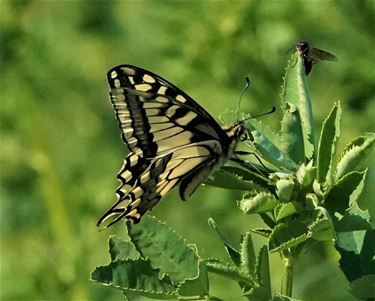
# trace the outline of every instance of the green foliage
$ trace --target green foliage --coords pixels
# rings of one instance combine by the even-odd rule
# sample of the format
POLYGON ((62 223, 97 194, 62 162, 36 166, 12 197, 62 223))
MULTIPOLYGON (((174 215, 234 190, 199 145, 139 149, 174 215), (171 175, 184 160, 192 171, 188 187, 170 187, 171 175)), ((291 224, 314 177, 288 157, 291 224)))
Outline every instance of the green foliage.
MULTIPOLYGON (((151 70, 170 80, 195 99, 214 117, 227 109, 236 110, 245 75, 250 76, 252 85, 241 101, 240 111, 260 114, 279 104, 280 78, 291 47, 300 39, 307 39, 314 46, 330 51, 338 57, 338 63, 322 63, 315 66, 308 79, 313 98, 314 128, 318 128, 333 106, 333 101, 339 100, 343 112, 337 149, 340 154, 346 142, 375 128, 374 111, 374 34, 373 1, 266 1, 74 1, 0 0, 0 195, 1 253, 0 264, 0 300, 80 300, 84 301, 123 300, 119 291, 89 281, 87 276, 94 266, 103 265, 107 250, 108 236, 113 233, 125 234, 121 225, 101 232, 95 226, 98 218, 115 199, 116 175, 127 152, 120 139, 118 129, 109 101, 105 74, 114 65, 129 63, 151 70)), ((246 179, 246 183, 240 182, 242 191, 217 189, 208 185, 199 188, 188 202, 180 202, 177 191, 173 191, 153 209, 153 214, 165 221, 189 242, 195 242, 201 256, 224 259, 225 252, 206 222, 210 215, 217 221, 231 246, 240 253, 239 233, 251 232, 255 248, 266 244, 271 231, 261 218, 271 225, 302 210, 302 202, 293 202, 293 206, 276 207, 279 217, 274 223, 265 213, 246 215, 236 208, 236 202, 246 190, 268 188, 273 193, 275 186, 270 180, 246 169, 229 166, 225 168, 233 177, 246 179)), ((330 248, 330 244, 320 244, 303 253, 295 268, 297 274, 300 270, 294 292, 296 297, 312 301, 322 300, 322 284, 327 300, 350 301, 349 286, 336 264, 338 253, 330 248)), ((375 190, 374 155, 370 159, 359 204, 334 221, 336 231, 368 230, 375 225, 368 215, 374 215, 373 197, 375 190)), ((239 293, 237 283, 220 276, 210 276, 210 290, 225 300, 231 300, 239 293)), ((316 163, 296 165, 298 182, 308 189, 316 178, 316 163)), ((295 162, 303 160, 304 149, 282 146, 283 134, 272 138, 266 135, 295 162)), ((275 114, 261 118, 271 131, 278 132, 283 110, 277 110, 275 114)), ((273 291, 277 290, 283 267, 271 254, 273 291)), ((308 206, 313 206, 315 193, 307 193, 308 206)), ((361 139, 353 144, 352 157, 361 145, 361 139)), ((139 259, 129 246, 123 250, 131 252, 134 261, 139 259)), ((346 174, 346 164, 339 168, 346 174)), ((224 173, 221 183, 227 184, 224 173)))
POLYGON ((337 141, 339 136, 340 124, 341 112, 341 108, 339 104, 336 104, 323 124, 318 148, 317 165, 317 171, 318 173, 317 178, 318 182, 322 184, 326 183, 331 180, 331 170, 333 157, 335 153, 337 141), (326 179, 328 175, 329 179, 326 179), (328 156, 326 155, 331 154, 328 156))
POLYGON ((207 295, 209 287, 206 266, 200 262, 195 246, 188 246, 185 241, 167 226, 159 222, 154 218, 147 216, 142 221, 142 225, 127 224, 130 241, 123 241, 116 237, 110 238, 109 242, 111 259, 111 263, 106 266, 96 268, 93 272, 91 278, 103 284, 112 286, 121 289, 128 298, 133 298, 127 294, 133 295, 136 293, 152 299, 173 299, 184 296, 196 296, 203 297, 207 295))
POLYGON ((196 277, 198 273, 198 257, 194 248, 186 246, 184 240, 173 232, 171 229, 166 226, 162 228, 154 225, 159 222, 152 218, 148 218, 141 224, 136 224, 136 225, 128 223, 128 233, 132 242, 138 251, 144 258, 148 258, 153 268, 158 268, 163 273, 167 274, 175 284, 187 279, 192 279, 196 277))
MULTIPOLYGON (((311 98, 308 92, 302 54, 297 50, 287 66, 282 95, 284 115, 282 119, 279 143, 275 142, 277 136, 258 122, 249 122, 248 129, 253 139, 249 145, 271 169, 256 167, 255 163, 246 162, 240 167, 227 166, 216 172, 206 184, 245 191, 237 206, 246 214, 259 214, 269 229, 252 229, 251 232, 264 236, 268 242, 256 252, 251 234, 248 230, 242 237, 239 250, 232 246, 214 219, 209 218, 209 224, 223 244, 231 262, 215 258, 203 259, 195 247, 188 246, 182 238, 164 224, 151 217, 145 216, 140 224, 126 223, 131 243, 112 238, 109 245, 117 244, 110 248, 112 262, 108 266, 97 268, 92 275, 93 280, 119 288, 125 292, 130 290, 152 299, 169 298, 199 299, 214 300, 218 298, 211 294, 207 273, 216 274, 238 283, 244 298, 253 301, 280 300, 292 300, 294 262, 298 259, 302 249, 310 249, 314 242, 335 242, 335 248, 341 256, 340 267, 346 278, 350 281, 352 294, 360 299, 366 300, 375 297, 372 280, 375 275, 375 232, 371 225, 372 218, 367 211, 361 209, 358 202, 364 188, 367 170, 362 167, 374 145, 375 134, 368 133, 357 138, 347 147, 336 163, 335 159, 338 140, 340 136, 341 108, 339 103, 335 103, 332 110, 324 121, 316 151, 313 142, 311 98), (278 252, 285 263, 285 269, 281 291, 275 294, 271 289, 271 274, 269 262, 269 253, 278 252), (117 255, 129 253, 128 260, 118 260, 117 255), (136 249, 142 258, 135 261, 132 257, 136 249), (131 288, 129 284, 132 278, 136 285, 131 288), (140 281, 143 287, 137 286, 140 281)), ((294 277, 298 282, 298 273, 294 277)))

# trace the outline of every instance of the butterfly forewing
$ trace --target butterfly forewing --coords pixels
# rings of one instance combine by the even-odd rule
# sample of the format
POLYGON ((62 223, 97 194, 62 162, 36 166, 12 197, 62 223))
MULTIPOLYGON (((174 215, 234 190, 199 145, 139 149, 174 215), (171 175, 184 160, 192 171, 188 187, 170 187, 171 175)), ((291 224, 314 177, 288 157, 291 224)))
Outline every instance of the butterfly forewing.
POLYGON ((117 190, 118 200, 103 216, 99 221, 98 225, 104 223, 108 226, 124 218, 138 222, 144 213, 151 209, 158 201, 174 187, 180 184, 180 195, 183 200, 189 197, 212 170, 225 163, 232 151, 233 142, 237 143, 237 137, 223 130, 209 114, 191 98, 172 84, 155 74, 140 68, 128 65, 121 65, 110 70, 107 75, 110 88, 110 96, 122 133, 122 137, 131 152, 125 159, 123 166, 118 175, 121 185, 117 190))
POLYGON ((191 142, 204 141, 210 138, 221 140, 225 139, 226 135, 221 128, 211 116, 191 98, 172 84, 158 76, 148 71, 133 66, 125 65, 121 65, 111 70, 108 74, 108 79, 111 90, 111 100, 116 111, 116 115, 123 133, 123 139, 132 152, 136 152, 143 151, 145 156, 152 157, 166 150, 170 144, 170 140, 157 143, 156 142, 171 138, 175 141, 177 139, 183 140, 188 143, 191 142), (190 137, 188 133, 194 133, 190 137))

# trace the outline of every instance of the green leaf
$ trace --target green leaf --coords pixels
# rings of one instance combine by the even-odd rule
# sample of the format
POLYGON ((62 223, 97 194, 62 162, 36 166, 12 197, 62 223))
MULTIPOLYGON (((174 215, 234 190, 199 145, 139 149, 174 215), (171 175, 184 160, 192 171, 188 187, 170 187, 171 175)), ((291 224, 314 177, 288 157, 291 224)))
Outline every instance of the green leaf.
POLYGON ((307 193, 305 197, 305 200, 303 204, 304 208, 302 208, 306 211, 309 211, 314 210, 319 202, 320 202, 319 199, 315 193, 307 193))
POLYGON ((298 109, 300 116, 302 125, 304 144, 305 157, 309 159, 313 158, 314 148, 313 117, 312 112, 312 103, 310 98, 305 74, 304 59, 302 54, 297 55, 293 55, 288 64, 284 78, 284 82, 282 88, 282 92, 281 96, 283 101, 283 105, 285 108, 287 102, 295 105, 298 109))
POLYGON ((199 265, 199 276, 195 279, 186 281, 181 284, 178 290, 178 294, 181 296, 190 296, 205 297, 209 295, 209 282, 207 270, 205 263, 202 260, 199 265))
POLYGON ((143 301, 158 300, 162 300, 164 299, 160 299, 150 298, 143 295, 142 296, 140 292, 135 292, 127 290, 123 290, 122 292, 126 301, 143 301))
POLYGON ((270 193, 266 192, 249 192, 243 196, 242 200, 238 202, 238 205, 242 211, 246 214, 261 213, 271 211, 276 206, 278 202, 274 196, 270 193))
POLYGON ((355 204, 350 208, 348 212, 345 212, 345 213, 339 220, 335 221, 335 228, 336 232, 346 232, 353 231, 370 230, 371 228, 371 224, 370 215, 368 211, 368 210, 363 211, 355 204))
POLYGON ((208 300, 211 301, 226 301, 220 298, 215 296, 209 296, 208 300))
POLYGON ((247 127, 254 139, 252 144, 263 159, 267 161, 280 169, 295 170, 297 166, 297 164, 283 152, 279 148, 276 144, 266 137, 259 129, 255 127, 252 123, 248 122, 247 127))
POLYGON ((241 244, 241 269, 246 273, 250 275, 254 275, 256 260, 255 253, 251 235, 251 233, 247 231, 243 237, 241 244))
POLYGON ((120 260, 135 260, 141 257, 140 256, 140 255, 135 248, 135 247, 131 242, 122 240, 116 236, 111 236, 109 239, 109 252, 111 257, 111 261, 120 260))
POLYGON ((276 183, 276 188, 277 197, 278 195, 280 201, 290 201, 292 197, 293 192, 295 187, 295 183, 293 178, 291 177, 287 177, 289 178, 283 178, 279 179, 276 183))
POLYGON ((324 198, 324 195, 323 188, 326 192, 328 189, 324 189, 326 187, 322 187, 322 185, 315 179, 313 182, 313 191, 315 195, 315 197, 310 197, 311 200, 318 199, 316 200, 320 200, 324 198))
POLYGON ((255 272, 256 278, 258 282, 262 288, 262 294, 264 297, 263 301, 264 300, 269 300, 271 297, 271 284, 270 275, 269 262, 268 251, 266 246, 263 246, 260 250, 258 255, 256 264, 255 268, 255 272))
POLYGON ((289 102, 285 102, 283 109, 283 118, 281 124, 281 134, 280 147, 282 151, 286 154, 296 163, 304 162, 305 158, 304 147, 303 133, 301 121, 299 112, 297 106, 289 102))
POLYGON ((267 213, 260 213, 259 215, 264 223, 271 229, 273 229, 276 225, 276 221, 275 223, 274 218, 271 214, 273 213, 271 212, 267 213))
POLYGON ((341 110, 340 103, 336 103, 328 116, 323 123, 318 147, 317 166, 318 166, 317 175, 318 181, 321 183, 325 183, 331 179, 332 165, 333 156, 334 156, 338 139, 340 132, 341 110))
POLYGON ((173 285, 168 277, 159 278, 159 271, 152 268, 149 261, 139 259, 134 261, 130 260, 126 261, 120 260, 111 262, 109 265, 97 267, 91 274, 91 279, 100 283, 100 284, 107 285, 124 290, 128 290, 142 294, 147 294, 150 298, 167 299, 172 299, 176 298, 176 289, 173 285))
MULTIPOLYGON (((238 173, 228 170, 221 168, 217 171, 205 181, 205 184, 227 189, 236 190, 246 190, 246 191, 255 189, 258 190, 262 190, 261 186, 260 186, 253 181, 258 179, 251 180, 243 178, 243 176, 238 173)), ((249 173, 246 174, 249 175, 249 173)))
POLYGON ((264 124, 262 121, 262 120, 251 118, 251 115, 249 114, 244 116, 246 119, 247 117, 251 127, 252 128, 256 128, 256 132, 257 131, 267 138, 269 141, 276 145, 278 144, 280 139, 279 135, 272 130, 268 124, 264 124))
POLYGON ((352 281, 365 275, 375 274, 375 230, 371 230, 367 231, 341 232, 337 233, 338 238, 335 247, 341 256, 339 263, 340 263, 340 267, 349 281, 352 281))
POLYGON ((240 266, 241 264, 241 254, 228 242, 223 233, 217 225, 217 223, 211 218, 209 218, 208 221, 209 226, 213 229, 220 239, 224 244, 224 246, 229 256, 233 262, 236 266, 240 266))
POLYGON ((247 184, 253 183, 255 184, 254 189, 258 191, 262 191, 266 189, 272 191, 273 187, 269 179, 264 176, 265 175, 260 174, 259 170, 254 171, 250 170, 247 168, 245 169, 241 167, 226 165, 221 168, 221 170, 223 170, 228 173, 230 173, 237 176, 242 178, 247 184))
POLYGON ((350 284, 351 288, 350 292, 357 298, 361 300, 374 300, 375 298, 375 274, 370 274, 372 275, 366 275, 355 280, 350 284))
POLYGON ((295 214, 303 209, 303 205, 301 203, 297 202, 290 202, 286 203, 281 203, 276 206, 274 211, 275 213, 275 217, 276 221, 279 221, 287 217, 295 214))
POLYGON ((296 299, 286 296, 279 294, 275 294, 272 299, 272 301, 301 301, 297 299, 296 299))
POLYGON ((267 238, 271 235, 272 231, 271 229, 257 228, 253 228, 255 229, 250 229, 250 232, 260 235, 267 238))
POLYGON ((262 301, 269 300, 269 288, 267 287, 261 286, 257 286, 251 288, 247 291, 243 293, 243 296, 247 297, 249 300, 254 301, 262 301))
POLYGON ((173 282, 174 283, 178 283, 188 279, 195 279, 198 275, 198 256, 195 249, 188 246, 184 240, 165 224, 148 215, 148 216, 143 217, 142 222, 138 224, 127 223, 129 236, 134 245, 143 258, 149 258, 152 268, 160 269, 161 274, 166 273, 173 282))
POLYGON ((214 273, 228 278, 232 280, 247 282, 252 281, 252 280, 249 276, 249 275, 243 273, 240 268, 237 267, 224 262, 217 259, 206 259, 204 261, 206 265, 208 273, 209 272, 214 273))
POLYGON ((307 163, 307 165, 304 163, 300 165, 296 173, 296 177, 298 182, 304 188, 311 186, 314 181, 316 177, 317 169, 313 164, 313 160, 312 160, 307 163))
MULTIPOLYGON (((152 294, 148 294, 143 292, 126 290, 123 290, 122 292, 126 301, 147 301, 154 300, 158 301, 167 299, 171 299, 167 297, 162 298, 164 297, 160 296, 162 297, 156 295, 156 296, 152 294)), ((175 298, 177 297, 173 297, 173 299, 175 298)))
POLYGON ((296 246, 305 241, 309 238, 311 234, 308 229, 307 225, 298 220, 292 220, 287 222, 277 225, 273 230, 270 236, 269 241, 269 248, 270 252, 274 252, 296 246))
POLYGON ((348 173, 352 171, 359 170, 364 162, 370 154, 374 147, 375 141, 375 133, 368 133, 354 139, 349 145, 347 145, 341 156, 338 164, 336 170, 335 180, 337 181, 341 178, 348 173))
POLYGON ((355 171, 347 174, 343 177, 331 188, 326 197, 324 203, 325 208, 332 214, 336 212, 343 214, 352 206, 357 202, 363 190, 365 178, 368 171, 360 172, 355 171))
POLYGON ((311 237, 316 240, 321 241, 333 241, 336 239, 336 235, 335 230, 331 222, 328 218, 324 217, 325 218, 320 218, 318 219, 308 226, 309 230, 311 233, 311 237))

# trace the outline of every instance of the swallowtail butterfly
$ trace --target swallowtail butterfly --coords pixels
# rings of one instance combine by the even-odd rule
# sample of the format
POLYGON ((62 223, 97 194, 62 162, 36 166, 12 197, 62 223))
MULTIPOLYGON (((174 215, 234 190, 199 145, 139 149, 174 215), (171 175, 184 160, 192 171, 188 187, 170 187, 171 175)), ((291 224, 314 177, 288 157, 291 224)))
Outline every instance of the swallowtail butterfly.
POLYGON ((122 134, 122 138, 131 152, 124 160, 124 164, 118 175, 121 184, 117 191, 118 201, 98 220, 98 226, 104 223, 107 227, 123 219, 131 219, 135 222, 139 222, 142 216, 160 201, 172 188, 179 186, 179 192, 182 199, 186 200, 211 173, 225 164, 234 154, 236 146, 239 140, 246 139, 246 132, 243 122, 238 122, 232 126, 224 128, 219 125, 210 114, 186 94, 171 83, 159 76, 149 71, 130 65, 120 65, 110 70, 107 75, 110 91, 110 97, 122 134))

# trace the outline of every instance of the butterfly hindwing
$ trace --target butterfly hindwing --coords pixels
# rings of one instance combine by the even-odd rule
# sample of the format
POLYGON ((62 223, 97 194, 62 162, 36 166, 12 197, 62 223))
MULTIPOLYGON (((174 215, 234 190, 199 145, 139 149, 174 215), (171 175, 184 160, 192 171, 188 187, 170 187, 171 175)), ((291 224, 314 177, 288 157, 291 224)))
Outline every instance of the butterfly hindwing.
POLYGON ((143 214, 153 207, 159 200, 181 181, 186 184, 180 187, 180 195, 185 200, 187 196, 185 191, 189 191, 189 195, 196 189, 200 182, 190 181, 191 175, 196 175, 204 170, 208 170, 213 163, 216 162, 216 157, 210 153, 211 149, 208 149, 206 145, 197 144, 184 147, 159 158, 150 160, 141 157, 135 154, 130 154, 124 161, 124 165, 117 177, 122 183, 117 190, 118 200, 105 214, 99 221, 98 225, 107 222, 108 226, 123 218, 131 218, 137 223, 143 214))

